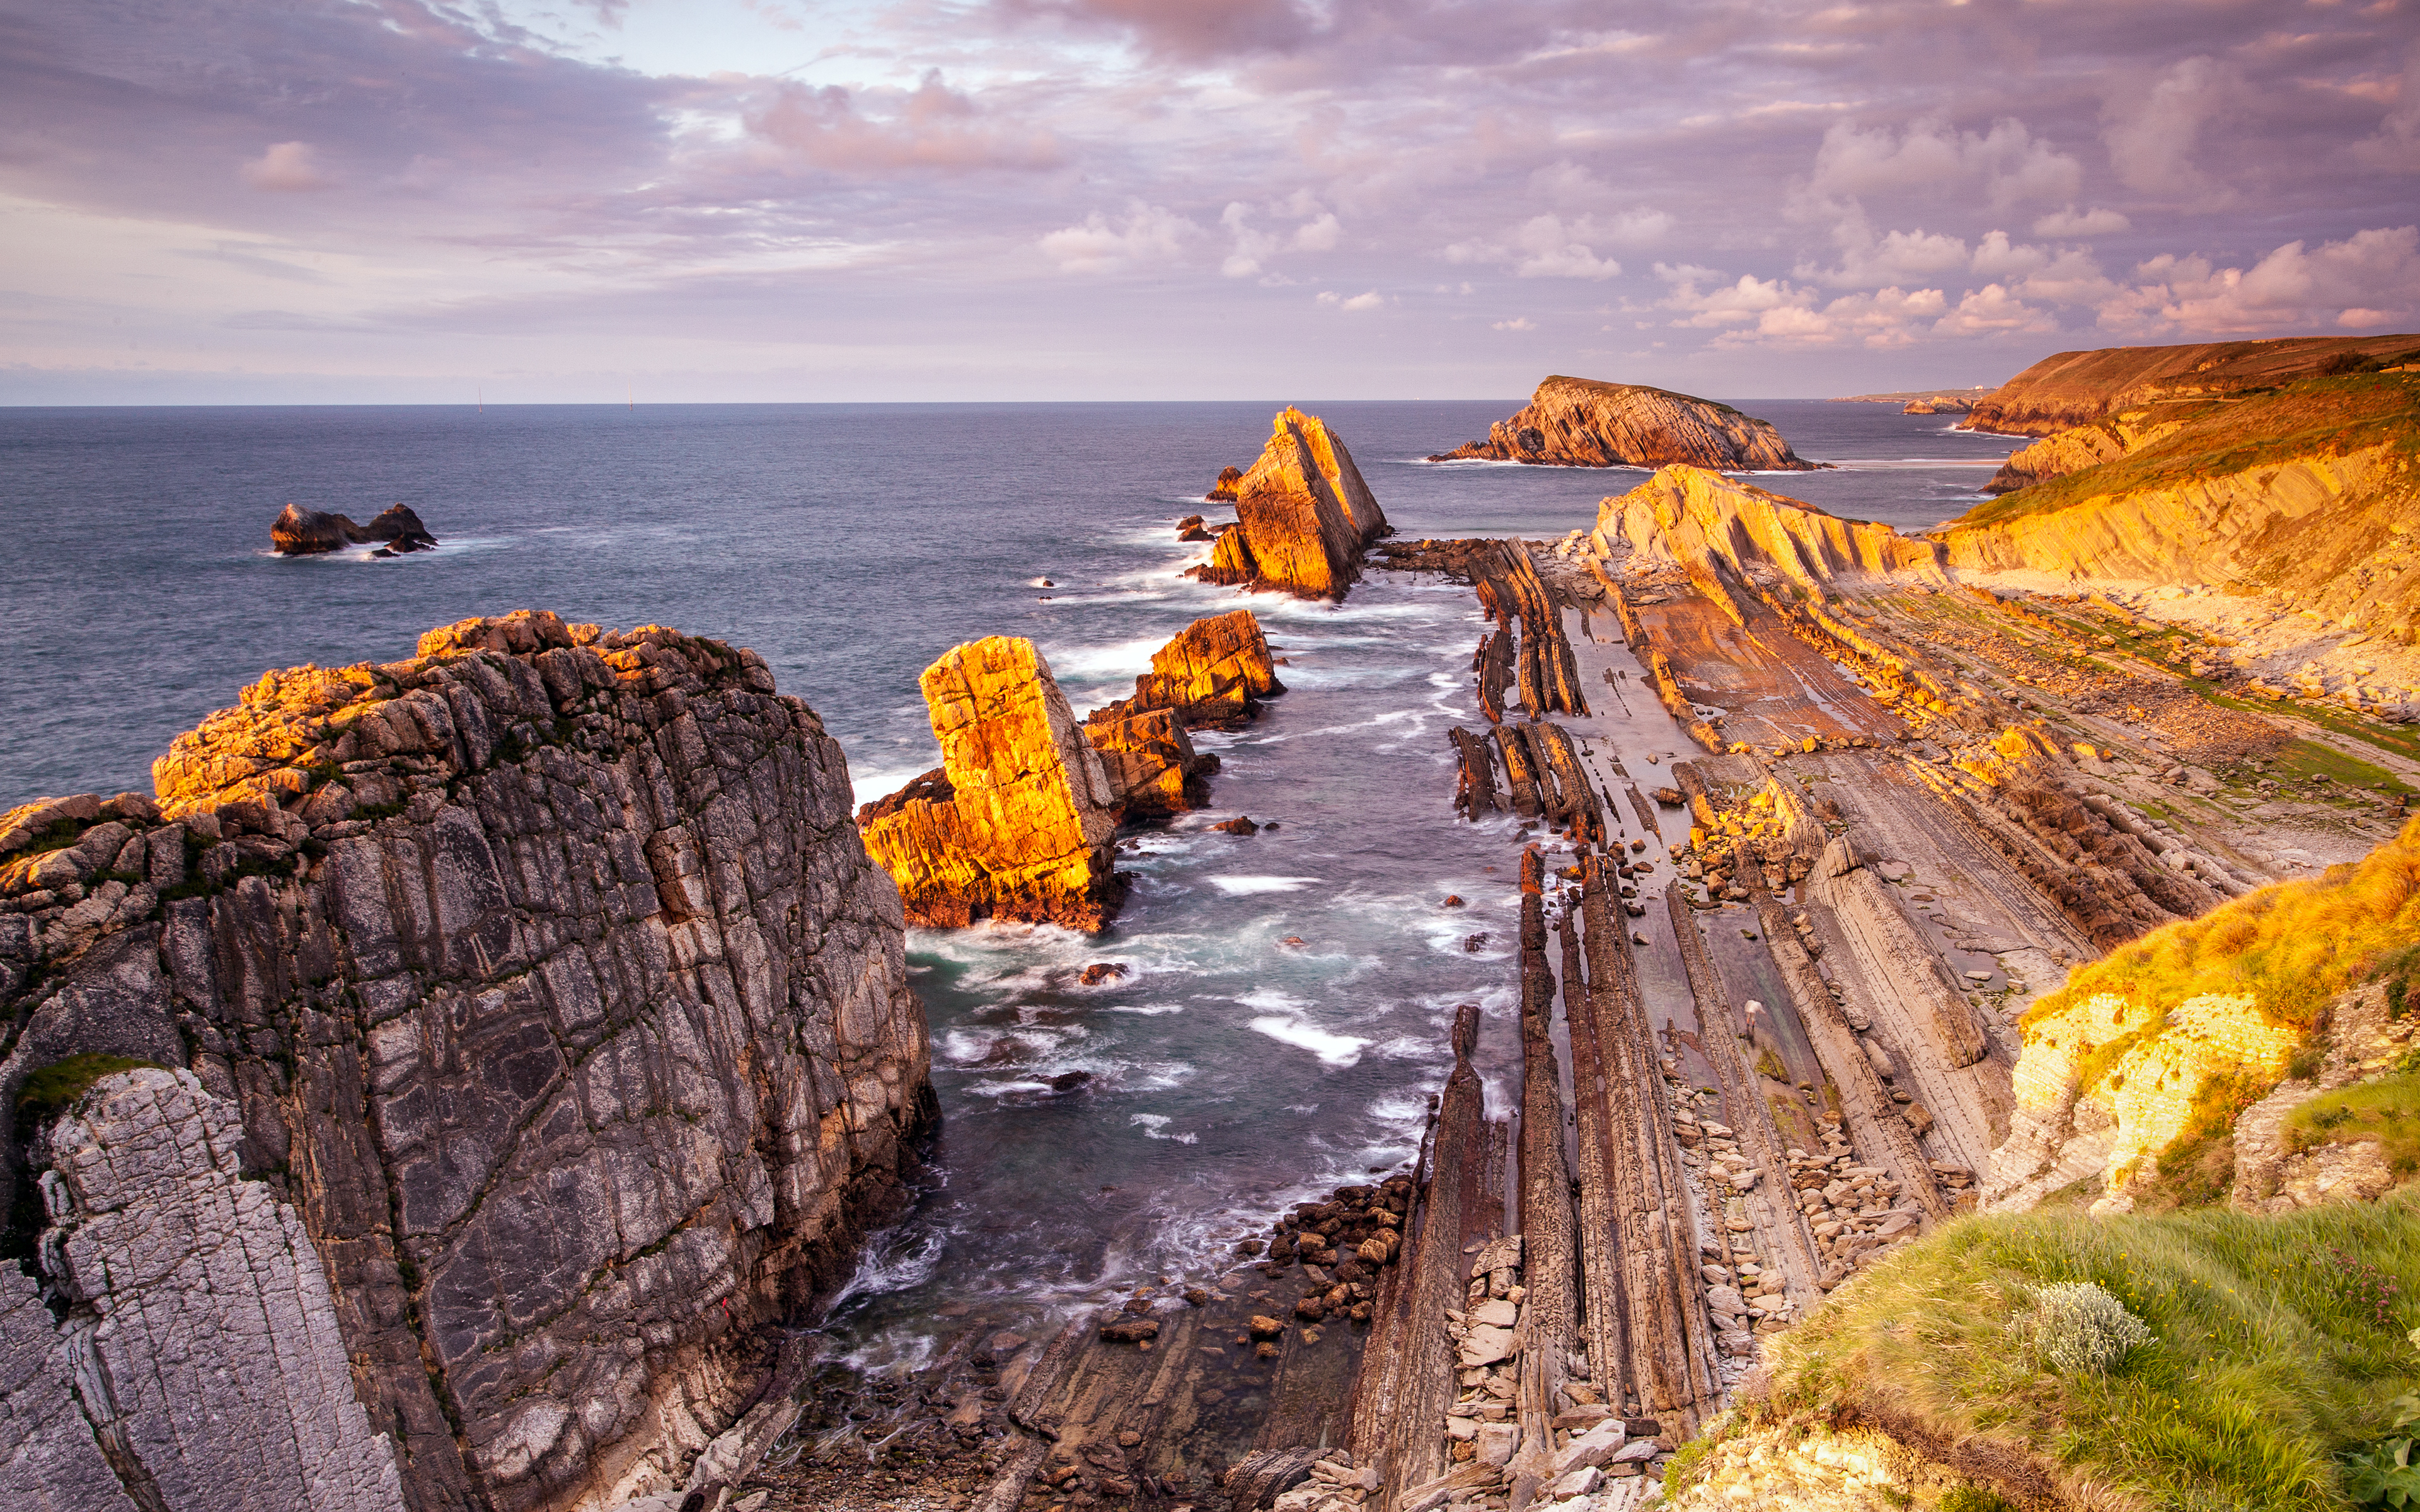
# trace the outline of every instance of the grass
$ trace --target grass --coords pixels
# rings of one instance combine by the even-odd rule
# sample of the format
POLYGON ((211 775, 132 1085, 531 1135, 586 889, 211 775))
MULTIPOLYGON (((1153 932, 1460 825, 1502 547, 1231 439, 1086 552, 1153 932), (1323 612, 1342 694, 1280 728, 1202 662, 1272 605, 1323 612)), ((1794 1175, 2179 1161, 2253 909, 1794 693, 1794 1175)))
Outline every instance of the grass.
POLYGON ((2420 460, 2420 381, 2412 375, 2380 373, 2306 379, 2280 389, 2210 407, 2188 421, 2178 432, 2133 454, 1987 501, 1960 517, 1958 525, 1980 525, 2083 505, 2113 495, 2179 486, 2314 455, 2340 456, 2383 444, 2397 450, 2408 463, 2420 460))
POLYGON ((2379 1142, 2390 1168, 2400 1178, 2420 1173, 2420 1071, 2394 1075, 2324 1094, 2299 1105, 2287 1120, 2288 1148, 2299 1151, 2327 1143, 2345 1144, 2370 1138, 2379 1142))
POLYGON ((2321 1509, 2345 1505, 2335 1455, 2392 1427, 2392 1399, 2420 1381, 2420 1357, 2404 1336, 2419 1317, 2420 1205, 2393 1197, 2377 1205, 2339 1205, 2274 1217, 2213 1211, 2096 1219, 2063 1211, 1961 1218, 1840 1288, 1805 1324, 1776 1338, 1768 1355, 1771 1391, 1714 1427, 1845 1418, 1909 1421, 1951 1443, 1983 1437, 2012 1444, 2071 1486, 2092 1481, 2166 1509, 2321 1509), (2036 1291, 2048 1283, 2091 1281, 2112 1291, 2155 1335, 2108 1374, 2058 1375, 2040 1365, 2028 1340, 2036 1291))
POLYGON ((2270 1023, 2310 1029, 2330 996, 2376 974, 2388 956, 2420 940, 2420 818, 2413 819, 2393 839, 2357 863, 2332 868, 2319 878, 2274 885, 2227 903, 2199 918, 2169 924, 2072 973, 2060 990, 2039 1000, 2022 1021, 2028 1027, 2100 994, 2116 994, 2136 1007, 2164 1014, 2195 995, 2248 994, 2270 1023))

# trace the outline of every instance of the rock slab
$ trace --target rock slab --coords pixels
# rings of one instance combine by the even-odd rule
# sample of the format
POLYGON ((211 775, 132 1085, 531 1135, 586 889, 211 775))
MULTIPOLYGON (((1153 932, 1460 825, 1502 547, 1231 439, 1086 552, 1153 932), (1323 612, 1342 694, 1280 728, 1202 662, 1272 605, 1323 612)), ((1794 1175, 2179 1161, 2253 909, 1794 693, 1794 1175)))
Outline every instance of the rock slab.
POLYGON ((1342 600, 1359 577, 1362 551, 1391 530, 1343 442, 1319 419, 1290 407, 1275 417, 1273 433, 1259 459, 1236 486, 1237 528, 1220 534, 1211 562, 1190 572, 1204 581, 1286 592, 1302 597, 1342 600))

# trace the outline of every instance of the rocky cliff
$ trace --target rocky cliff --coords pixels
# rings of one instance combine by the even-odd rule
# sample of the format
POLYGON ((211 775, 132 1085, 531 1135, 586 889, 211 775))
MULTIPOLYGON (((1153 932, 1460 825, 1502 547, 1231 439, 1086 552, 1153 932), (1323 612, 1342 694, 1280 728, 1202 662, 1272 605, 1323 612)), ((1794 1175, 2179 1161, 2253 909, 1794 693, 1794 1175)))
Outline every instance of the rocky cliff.
POLYGON ((1359 576, 1363 549, 1391 530, 1343 443, 1321 420, 1290 407, 1275 418, 1272 436, 1260 457, 1234 486, 1239 525, 1218 536, 1212 562, 1190 571, 1204 581, 1281 591, 1305 597, 1342 600, 1359 576))
POLYGON ((1720 564, 1741 578, 1775 574, 1800 585, 1823 590, 1837 579, 1899 579, 1946 583, 1939 547, 1928 541, 1904 536, 1885 526, 1838 517, 1812 506, 1691 465, 1667 466, 1628 493, 1602 501, 1590 543, 1599 556, 1612 562, 1634 561, 1642 568, 1720 564))
POLYGON ((408 1508, 573 1508, 681 1484, 689 1459, 768 1382, 763 1331, 841 1280, 862 1227, 895 1206, 933 1113, 923 1012, 907 987, 899 902, 850 825, 842 751, 753 654, 655 626, 611 634, 527 612, 433 630, 404 662, 271 672, 154 764, 158 797, 44 799, 0 819, 0 1097, 96 1052, 173 1070, 104 1079, 51 1130, 18 1128, 0 1165, 15 1253, 31 1254, 63 1322, 6 1293, 10 1423, 49 1422, 55 1505, 87 1507, 94 1456, 142 1507, 380 1505, 388 1481, 408 1508), (254 1425, 308 1412, 285 1440, 256 1440, 254 1425), (75 1401, 57 1400, 55 1359, 80 1382, 75 1401))
POLYGON ((2364 626, 2409 625, 2420 611, 2420 576, 2410 542, 2420 515, 2412 487, 2420 458, 2420 373, 2399 372, 2310 379, 2242 399, 2161 406, 2068 432, 2016 455, 2009 469, 2059 472, 1971 510, 1939 534, 1953 567, 1978 571, 2020 571, 2155 584, 2245 585, 2282 591, 2300 608, 2364 626))
POLYGON ((1554 376, 1541 383, 1528 407, 1492 426, 1489 438, 1428 458, 1433 461, 1478 459, 1583 467, 1687 465, 1724 471, 1807 471, 1816 466, 1798 457, 1773 425, 1721 404, 1654 388, 1554 376))
POLYGON ((1109 842, 1119 820, 1118 794, 1037 649, 1028 639, 991 637, 954 647, 922 673, 921 684, 943 757, 943 767, 858 814, 868 852, 894 877, 909 921, 932 927, 960 927, 986 918, 1056 923, 1091 932, 1106 927, 1124 892, 1111 864, 1109 842))
POLYGON ((2017 1104, 2007 1140, 1995 1150, 1984 1196, 1985 1206, 2019 1211, 2071 1187, 2086 1192, 2100 1211, 2128 1211, 2143 1193, 2225 1195, 2234 1182, 2233 1132, 2238 1115, 2274 1092, 2304 1051, 2317 1068, 2333 1043, 2347 1051, 2348 1064, 2374 1061, 2386 1013, 2357 1000, 2383 994, 2365 982, 2420 937, 2420 820, 2356 866, 2254 891, 2196 918, 2170 924, 2071 974, 2062 990, 2039 1001, 2021 1020, 2024 1046, 2015 1074, 2017 1104), (2352 1032, 2366 1018, 2382 1021, 2371 1031, 2352 1032))
POLYGON ((2211 399, 2251 393, 2304 378, 2390 367, 2420 360, 2420 334, 2367 337, 2311 337, 2164 347, 2136 347, 2062 352, 2038 362, 1978 402, 1961 428, 2041 437, 2096 421, 2125 409, 2166 401, 2211 399))

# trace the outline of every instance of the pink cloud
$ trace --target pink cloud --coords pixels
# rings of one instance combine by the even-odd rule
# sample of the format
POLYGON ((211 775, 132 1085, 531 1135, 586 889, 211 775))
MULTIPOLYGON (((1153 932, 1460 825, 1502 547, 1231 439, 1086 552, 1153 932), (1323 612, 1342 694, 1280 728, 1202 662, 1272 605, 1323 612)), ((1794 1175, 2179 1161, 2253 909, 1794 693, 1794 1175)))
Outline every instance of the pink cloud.
POLYGON ((271 145, 260 158, 244 162, 240 171, 244 180, 256 189, 271 192, 293 193, 320 191, 334 187, 334 181, 318 167, 313 147, 306 142, 291 141, 271 145))

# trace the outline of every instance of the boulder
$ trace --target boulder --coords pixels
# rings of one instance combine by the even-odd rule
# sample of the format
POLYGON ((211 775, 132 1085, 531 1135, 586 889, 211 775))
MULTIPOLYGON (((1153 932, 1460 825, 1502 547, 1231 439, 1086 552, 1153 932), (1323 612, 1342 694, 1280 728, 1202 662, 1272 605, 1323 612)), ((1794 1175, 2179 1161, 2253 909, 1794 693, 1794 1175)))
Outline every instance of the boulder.
POLYGON ((1222 470, 1213 486, 1203 496, 1205 501, 1221 502, 1234 502, 1237 497, 1237 490, 1245 475, 1242 470, 1231 466, 1222 470))
POLYGON ((1302 597, 1342 600, 1360 575, 1362 550, 1391 529, 1342 442, 1317 418, 1290 408, 1276 416, 1271 439, 1259 459, 1237 484, 1238 528, 1219 535, 1212 562, 1189 572, 1203 581, 1286 592, 1302 597))
MULTIPOLYGON (((956 646, 927 669, 921 679, 933 729, 942 748, 947 797, 895 795, 861 809, 858 821, 868 851, 896 882, 909 922, 931 927, 961 927, 987 918, 1057 923, 1093 933, 1106 926, 1123 897, 1109 845, 1118 820, 1117 796, 1098 754, 1087 744, 1042 655, 1030 640, 994 637, 956 646)), ((941 784, 920 779, 931 793, 941 784)))
POLYGON ((1773 425, 1718 403, 1655 388, 1553 376, 1540 384, 1528 407, 1491 427, 1489 439, 1430 456, 1431 461, 1478 459, 1579 467, 1657 467, 1678 463, 1722 471, 1809 471, 1816 466, 1798 457, 1773 425))

